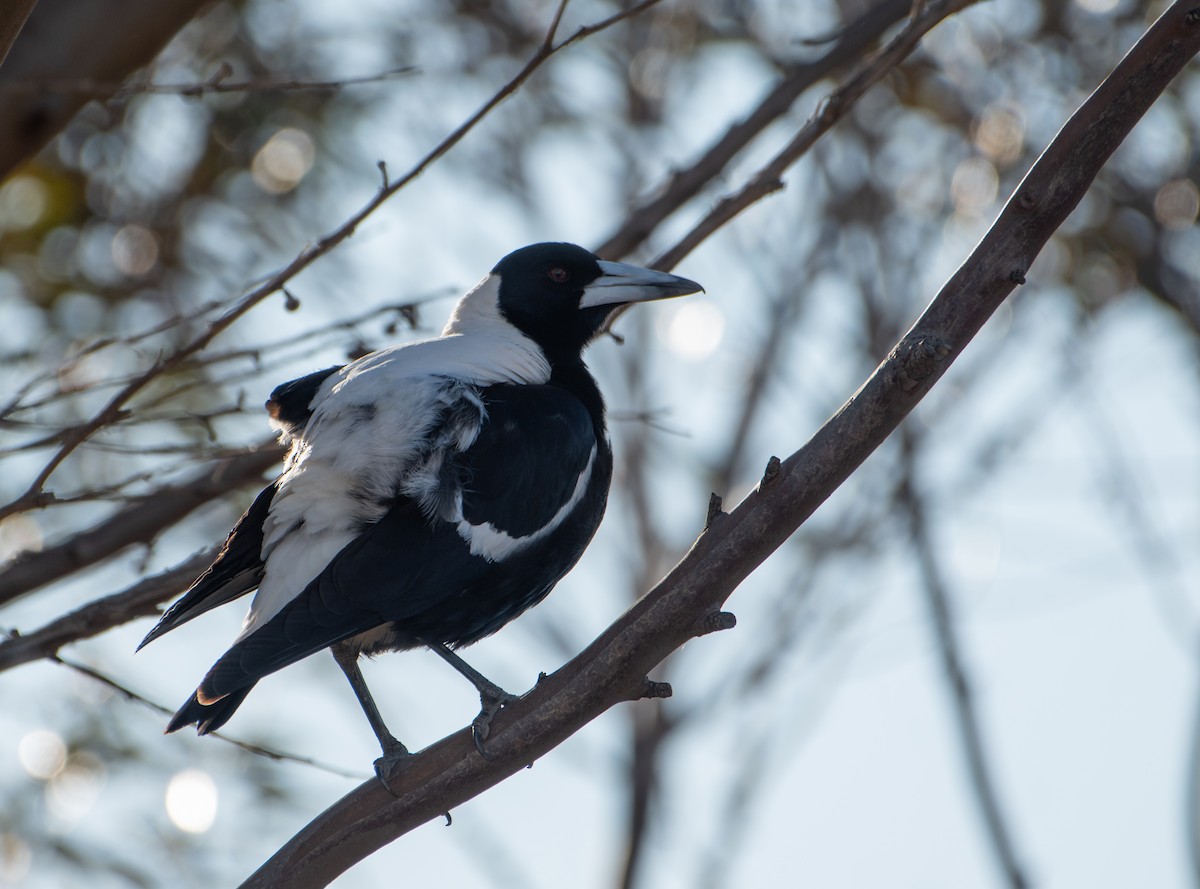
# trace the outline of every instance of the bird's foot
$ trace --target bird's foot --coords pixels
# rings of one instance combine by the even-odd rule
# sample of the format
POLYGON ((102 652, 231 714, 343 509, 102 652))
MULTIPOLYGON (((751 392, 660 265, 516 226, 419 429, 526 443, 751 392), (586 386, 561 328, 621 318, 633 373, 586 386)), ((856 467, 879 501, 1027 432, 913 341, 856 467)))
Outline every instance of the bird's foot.
POLYGON ((374 761, 374 769, 376 776, 385 789, 393 796, 399 798, 399 793, 398 795, 389 782, 411 764, 412 755, 402 743, 390 735, 388 740, 383 743, 383 755, 374 761))
POLYGON ((480 691, 481 705, 481 711, 473 721, 472 726, 472 734, 475 745, 479 753, 487 760, 492 760, 492 755, 484 748, 484 742, 490 734, 490 724, 495 715, 506 706, 519 700, 517 696, 508 693, 493 684, 489 689, 480 691))

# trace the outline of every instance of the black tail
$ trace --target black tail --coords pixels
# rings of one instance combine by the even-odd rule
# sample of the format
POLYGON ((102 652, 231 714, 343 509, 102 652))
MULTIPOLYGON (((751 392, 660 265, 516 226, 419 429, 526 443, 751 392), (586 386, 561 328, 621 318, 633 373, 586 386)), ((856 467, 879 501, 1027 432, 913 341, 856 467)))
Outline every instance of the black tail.
POLYGON ((201 704, 194 693, 176 713, 166 728, 165 733, 171 733, 191 724, 196 724, 198 735, 205 735, 222 727, 230 718, 252 689, 254 682, 247 686, 229 694, 212 704, 201 704))

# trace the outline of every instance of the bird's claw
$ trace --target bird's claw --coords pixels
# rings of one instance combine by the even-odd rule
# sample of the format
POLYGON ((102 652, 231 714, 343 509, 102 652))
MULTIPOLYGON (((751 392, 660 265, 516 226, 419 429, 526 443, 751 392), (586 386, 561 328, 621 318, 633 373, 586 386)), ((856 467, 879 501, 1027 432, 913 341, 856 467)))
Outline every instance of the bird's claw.
POLYGON ((391 787, 390 780, 406 768, 411 762, 412 755, 403 744, 393 739, 395 745, 387 745, 384 750, 384 755, 376 759, 373 764, 376 777, 387 791, 394 797, 399 798, 399 794, 391 787))
POLYGON ((497 688, 492 694, 486 695, 481 694, 481 711, 472 722, 472 735, 475 746, 481 756, 490 761, 494 757, 484 748, 484 742, 490 734, 490 724, 495 715, 506 706, 517 701, 518 697, 497 688))

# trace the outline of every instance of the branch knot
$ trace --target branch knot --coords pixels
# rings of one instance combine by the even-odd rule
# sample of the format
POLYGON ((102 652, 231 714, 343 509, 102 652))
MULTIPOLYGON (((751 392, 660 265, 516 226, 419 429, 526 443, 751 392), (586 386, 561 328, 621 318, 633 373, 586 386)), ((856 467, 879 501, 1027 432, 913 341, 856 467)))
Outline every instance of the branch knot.
POLYGON ((911 393, 923 385, 931 377, 939 376, 942 364, 952 351, 949 343, 935 335, 920 334, 906 340, 898 347, 897 352, 900 362, 897 380, 902 390, 907 393, 911 393))

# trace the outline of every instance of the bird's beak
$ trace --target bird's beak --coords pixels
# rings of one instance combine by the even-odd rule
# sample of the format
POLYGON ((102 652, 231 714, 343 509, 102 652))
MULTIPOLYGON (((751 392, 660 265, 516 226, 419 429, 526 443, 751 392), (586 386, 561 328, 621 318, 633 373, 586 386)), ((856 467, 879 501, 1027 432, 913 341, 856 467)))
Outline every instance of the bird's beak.
POLYGON ((602 275, 585 287, 579 304, 581 309, 661 299, 704 291, 703 287, 694 281, 669 274, 619 262, 599 261, 602 275))

